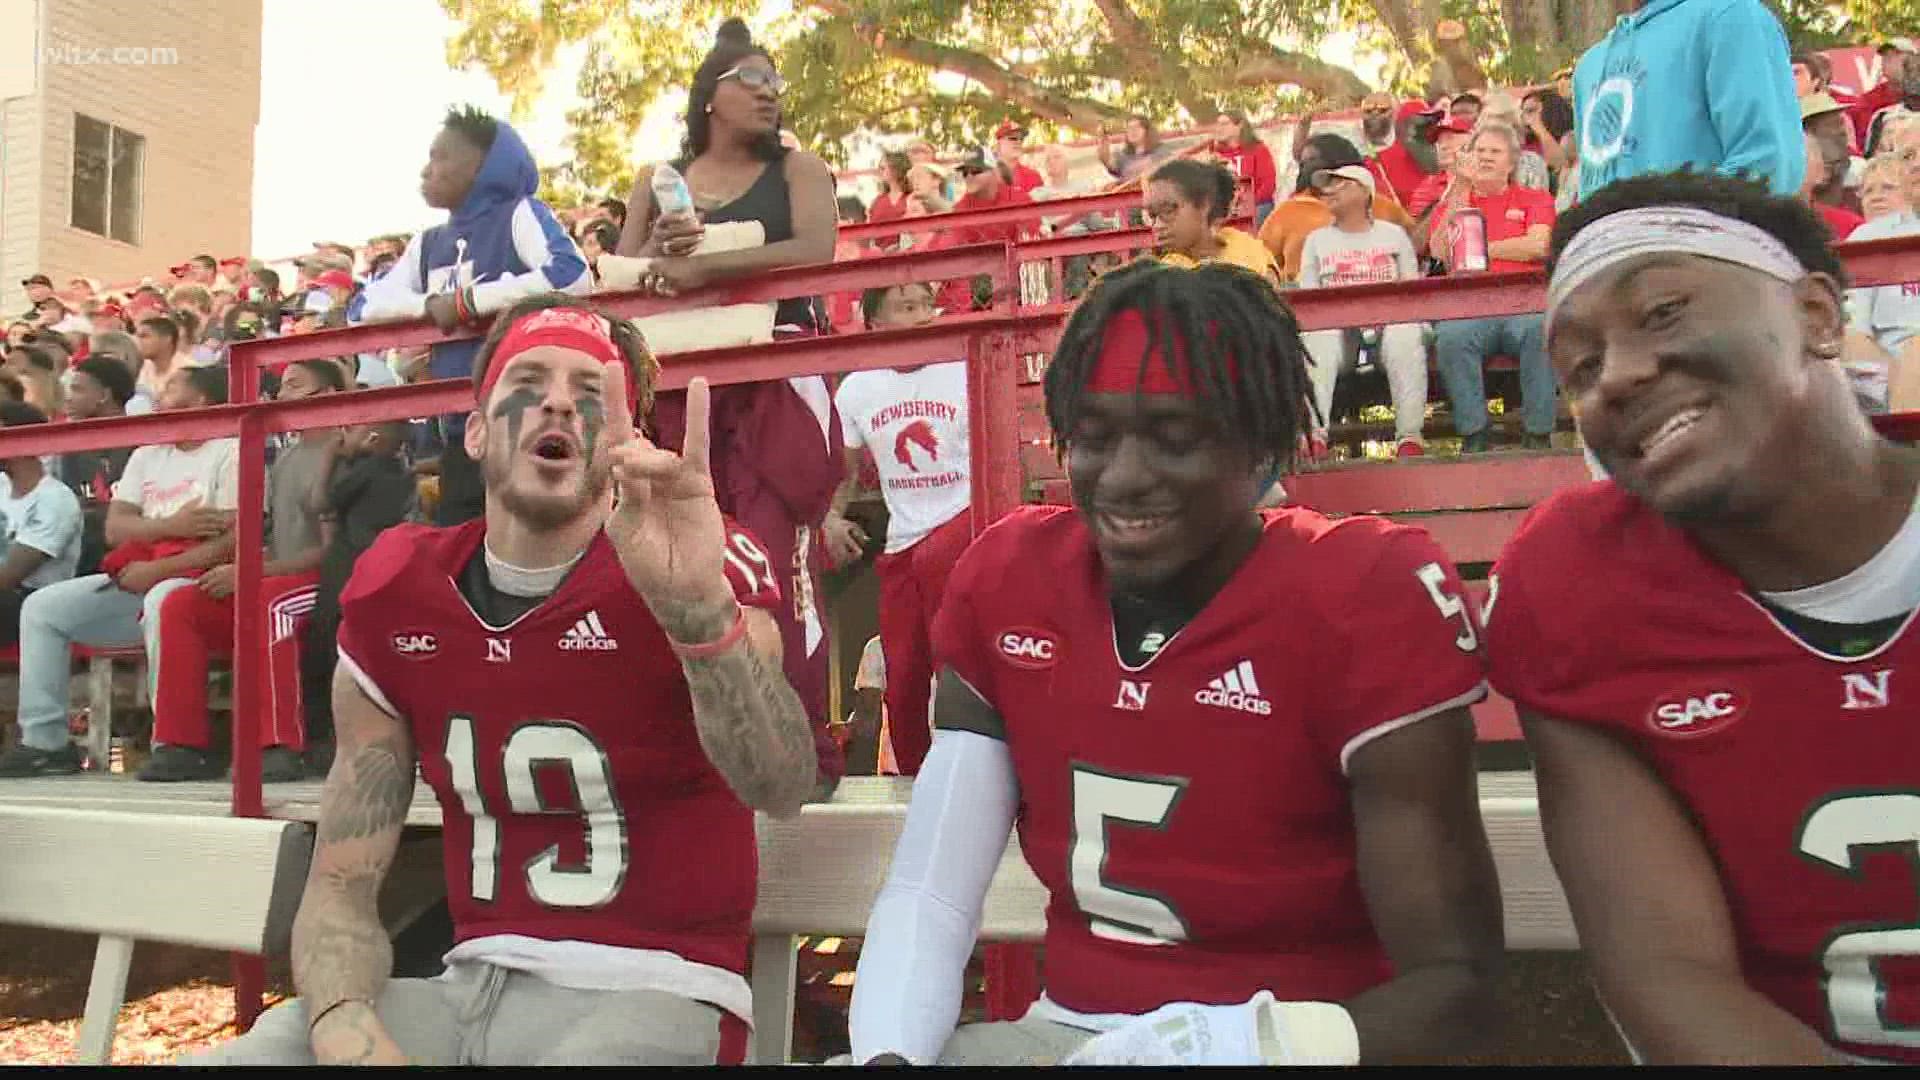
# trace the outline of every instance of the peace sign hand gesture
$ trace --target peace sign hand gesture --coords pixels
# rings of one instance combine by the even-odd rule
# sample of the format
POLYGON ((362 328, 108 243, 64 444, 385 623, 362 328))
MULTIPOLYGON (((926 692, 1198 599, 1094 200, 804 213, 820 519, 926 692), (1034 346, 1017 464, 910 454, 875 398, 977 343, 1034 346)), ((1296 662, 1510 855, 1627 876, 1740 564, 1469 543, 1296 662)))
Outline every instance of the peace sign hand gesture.
POLYGON ((687 387, 685 440, 679 454, 658 447, 628 424, 610 423, 608 433, 615 443, 607 453, 618 502, 605 528, 630 582, 671 638, 689 646, 720 638, 738 614, 724 569, 725 529, 709 467, 709 389, 706 379, 695 377, 687 387))

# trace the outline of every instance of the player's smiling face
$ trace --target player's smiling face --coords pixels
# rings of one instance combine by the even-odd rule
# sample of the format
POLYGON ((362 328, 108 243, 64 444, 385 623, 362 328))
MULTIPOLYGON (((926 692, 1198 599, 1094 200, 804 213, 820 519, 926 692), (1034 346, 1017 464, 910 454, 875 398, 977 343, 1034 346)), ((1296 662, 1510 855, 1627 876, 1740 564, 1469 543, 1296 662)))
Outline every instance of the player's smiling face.
POLYGON ((1220 423, 1194 397, 1170 394, 1091 393, 1086 396, 1076 426, 1068 436, 1066 462, 1073 500, 1093 535, 1112 587, 1121 591, 1145 591, 1171 584, 1214 552, 1248 519, 1257 495, 1256 471, 1245 449, 1227 437, 1220 423))
POLYGON ((1777 502, 1778 487, 1796 474, 1808 412, 1817 408, 1823 379, 1839 377, 1828 362, 1809 359, 1814 344, 1840 342, 1840 301, 1830 279, 1815 274, 1792 286, 1745 267, 1692 255, 1661 253, 1635 258, 1603 271, 1567 296, 1549 328, 1549 355, 1569 401, 1578 408, 1583 438, 1614 479, 1652 508, 1675 521, 1730 521, 1761 515, 1777 502))
POLYGON ((509 511, 538 528, 551 529, 575 520, 598 504, 608 488, 609 476, 601 442, 610 418, 626 415, 625 385, 619 371, 578 350, 543 344, 514 356, 501 373, 482 409, 471 415, 466 431, 466 450, 480 463, 489 497, 498 498, 509 511))

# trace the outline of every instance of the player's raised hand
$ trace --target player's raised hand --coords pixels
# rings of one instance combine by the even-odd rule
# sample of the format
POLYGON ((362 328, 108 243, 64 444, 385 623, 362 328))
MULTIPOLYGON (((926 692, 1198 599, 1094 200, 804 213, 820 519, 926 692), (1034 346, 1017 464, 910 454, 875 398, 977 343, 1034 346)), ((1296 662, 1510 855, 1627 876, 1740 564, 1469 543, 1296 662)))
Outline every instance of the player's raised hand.
POLYGON ((684 442, 679 454, 656 446, 628 423, 611 417, 607 432, 609 465, 618 503, 605 528, 630 581, 671 634, 670 612, 706 605, 727 606, 733 593, 724 575, 725 530, 709 468, 709 389, 705 378, 693 378, 687 389, 684 442))

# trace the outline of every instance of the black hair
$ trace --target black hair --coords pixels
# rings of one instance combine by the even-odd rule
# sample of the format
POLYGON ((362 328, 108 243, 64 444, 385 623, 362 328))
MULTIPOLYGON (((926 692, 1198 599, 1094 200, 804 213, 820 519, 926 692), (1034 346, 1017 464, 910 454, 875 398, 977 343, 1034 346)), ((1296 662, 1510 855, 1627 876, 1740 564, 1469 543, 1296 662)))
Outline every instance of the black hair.
POLYGON ((564 308, 583 311, 600 316, 608 322, 611 339, 626 359, 640 401, 629 403, 637 420, 650 414, 659 365, 637 326, 630 320, 609 313, 588 301, 558 292, 546 292, 520 299, 496 317, 474 360, 472 379, 477 399, 495 352, 512 325, 524 316, 541 310, 564 308))
POLYGON ((221 366, 186 367, 181 373, 197 393, 203 396, 209 405, 226 403, 228 399, 228 378, 226 368, 221 366))
POLYGON ((1832 250, 1830 229, 1810 206, 1796 198, 1774 196, 1761 180, 1683 170, 1674 172, 1646 174, 1616 181, 1583 199, 1558 218, 1552 232, 1546 266, 1550 276, 1567 245, 1583 230, 1615 213, 1654 206, 1682 206, 1699 208, 1755 226, 1781 242, 1807 272, 1829 274, 1843 291, 1849 284, 1846 270, 1832 250))
POLYGON ((212 255, 200 254, 190 258, 188 262, 203 269, 218 270, 218 262, 212 255))
POLYGON ((85 374, 101 385, 111 399, 123 407, 135 394, 135 385, 133 376, 126 365, 109 356, 99 355, 90 355, 75 367, 76 372, 85 374))
POLYGON ((251 271, 260 285, 269 292, 277 295, 281 289, 281 279, 276 271, 268 267, 261 267, 251 271))
POLYGON ((290 365, 304 368, 328 389, 337 392, 343 392, 352 388, 348 383, 342 365, 334 359, 311 358, 295 361, 290 365))
POLYGON ((1234 122, 1238 129, 1238 144, 1243 147, 1250 147, 1256 145, 1260 140, 1245 111, 1234 109, 1221 110, 1219 115, 1226 117, 1234 122))
POLYGON ((1157 127, 1152 118, 1143 113, 1131 113, 1127 119, 1141 124, 1143 128, 1146 144, 1143 150, 1152 150, 1159 144, 1160 140, 1157 127))
POLYGON ((28 364, 50 374, 58 368, 59 359, 43 344, 37 342, 33 344, 25 344, 13 347, 9 352, 20 352, 25 356, 28 364))
POLYGON ((5 396, 0 396, 0 400, 25 401, 25 384, 11 372, 0 370, 0 390, 5 396))
POLYGON ((608 197, 599 201, 598 207, 609 212, 616 227, 623 227, 627 212, 627 207, 624 201, 615 197, 608 197))
POLYGON ((1202 207, 1209 223, 1223 220, 1232 207, 1236 190, 1235 176, 1221 164, 1182 158, 1162 165, 1150 174, 1149 181, 1162 181, 1174 184, 1189 201, 1202 207))
MULTIPOLYGON (((752 57, 760 57, 772 62, 771 54, 754 42, 745 21, 737 17, 729 17, 717 30, 715 44, 694 75, 689 91, 686 119, 687 129, 682 148, 683 157, 690 161, 705 153, 711 142, 711 115, 709 110, 721 76, 741 62, 752 57)), ((769 161, 779 160, 788 151, 779 142, 780 120, 776 120, 772 130, 757 139, 752 148, 756 157, 769 161)))
POLYGON ((1105 275, 1075 310, 1063 331, 1044 379, 1046 414, 1058 446, 1065 451, 1083 409, 1088 384, 1101 360, 1104 336, 1111 320, 1125 311, 1139 311, 1153 329, 1154 346, 1138 359, 1142 374, 1157 353, 1172 371, 1175 361, 1168 338, 1180 339, 1202 407, 1219 419, 1223 432, 1250 450, 1258 466, 1290 470, 1301 438, 1316 413, 1300 327, 1290 307, 1266 278, 1230 264, 1208 263, 1194 269, 1175 268, 1149 257, 1105 275))
POLYGON ((861 310, 863 321, 868 328, 872 328, 874 321, 887 294, 894 289, 900 288, 917 287, 926 289, 931 293, 936 292, 933 285, 923 282, 909 282, 898 285, 869 288, 863 292, 861 299, 861 310))
POLYGON ((620 234, 620 228, 613 223, 604 219, 593 222, 585 231, 594 237, 604 252, 611 254, 617 250, 620 234))
POLYGON ((1330 133, 1312 135, 1307 141, 1303 157, 1309 152, 1319 161, 1314 169, 1301 168, 1296 179, 1296 193, 1307 191, 1311 184, 1311 176, 1314 171, 1363 164, 1364 160, 1353 143, 1342 136, 1330 133))
POLYGON ((50 418, 38 408, 24 401, 0 399, 0 425, 8 428, 47 423, 50 418))
POLYGON ((466 105, 448 108, 443 124, 444 129, 458 134, 484 156, 491 148, 498 131, 498 121, 477 107, 466 105))
POLYGON ((1540 102, 1542 124, 1555 139, 1563 138, 1572 131, 1575 123, 1575 116, 1572 104, 1555 90, 1548 86, 1528 96, 1537 98, 1540 102))
POLYGON ((1478 95, 1471 92, 1464 92, 1452 98, 1449 109, 1463 102, 1470 102, 1476 105, 1483 105, 1483 99, 1478 95))
POLYGON ((860 223, 867 221, 867 206, 858 196, 848 195, 838 196, 836 201, 839 220, 860 223))
POLYGON ((177 348, 181 337, 182 329, 180 325, 172 316, 158 315, 141 319, 137 326, 147 328, 150 332, 168 339, 177 348))

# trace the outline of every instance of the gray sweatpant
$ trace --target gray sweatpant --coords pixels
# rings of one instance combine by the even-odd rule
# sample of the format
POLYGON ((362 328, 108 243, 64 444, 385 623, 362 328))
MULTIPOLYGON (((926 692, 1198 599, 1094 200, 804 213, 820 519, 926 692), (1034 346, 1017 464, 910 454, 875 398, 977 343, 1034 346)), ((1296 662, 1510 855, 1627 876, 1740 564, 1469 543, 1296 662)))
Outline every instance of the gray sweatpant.
MULTIPOLYGON (((412 1064, 427 1065, 508 1066, 589 1065, 713 1065, 720 1050, 722 1022, 738 1023, 717 1007, 661 991, 597 991, 560 988, 531 975, 487 965, 459 965, 438 978, 389 980, 375 1009, 380 1020, 412 1064)), ((176 1064, 193 1066, 314 1065, 305 1002, 297 998, 266 1012, 248 1033, 207 1052, 182 1058, 176 1064)))

